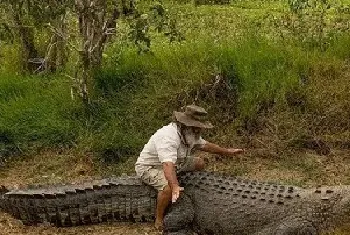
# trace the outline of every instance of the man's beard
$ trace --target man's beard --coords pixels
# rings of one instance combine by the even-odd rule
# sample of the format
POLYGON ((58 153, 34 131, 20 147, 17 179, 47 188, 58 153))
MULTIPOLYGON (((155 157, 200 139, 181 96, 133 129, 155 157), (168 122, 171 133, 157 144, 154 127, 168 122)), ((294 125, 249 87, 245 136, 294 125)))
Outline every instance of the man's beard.
POLYGON ((184 133, 183 132, 185 140, 187 144, 191 148, 193 148, 195 144, 197 144, 199 142, 200 138, 200 134, 196 134, 192 132, 192 129, 185 128, 184 133))

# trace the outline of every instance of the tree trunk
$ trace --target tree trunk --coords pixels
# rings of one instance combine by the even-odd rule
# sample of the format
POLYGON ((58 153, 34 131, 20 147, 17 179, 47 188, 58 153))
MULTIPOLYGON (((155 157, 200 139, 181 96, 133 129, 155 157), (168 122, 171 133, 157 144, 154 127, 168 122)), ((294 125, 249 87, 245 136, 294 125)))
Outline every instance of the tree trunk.
POLYGON ((18 27, 18 31, 21 39, 22 49, 22 67, 23 71, 26 71, 33 72, 37 69, 37 65, 35 63, 31 63, 30 60, 38 57, 38 53, 35 47, 34 38, 34 28, 27 26, 24 25, 22 19, 21 11, 16 9, 13 9, 13 15, 14 21, 17 27, 18 27))
POLYGON ((67 60, 67 58, 65 48, 65 37, 64 39, 65 32, 64 15, 62 15, 53 22, 53 26, 55 31, 52 36, 48 50, 47 59, 47 71, 51 72, 55 72, 56 70, 61 68, 66 64, 67 60))
POLYGON ((89 104, 91 94, 94 90, 93 74, 96 70, 100 69, 104 47, 109 35, 113 34, 117 18, 121 15, 115 7, 109 19, 107 19, 107 4, 105 0, 76 0, 76 8, 78 12, 79 24, 79 31, 81 35, 82 42, 80 54, 80 66, 77 68, 82 71, 77 71, 76 83, 79 87, 80 94, 83 99, 84 103, 89 104))
MULTIPOLYGON (((64 37, 60 36, 57 39, 56 50, 57 48, 57 54, 56 63, 57 67, 61 68, 64 67, 68 59, 66 51, 66 43, 64 37)), ((61 35, 65 35, 66 28, 65 27, 64 18, 63 20, 59 22, 58 28, 60 29, 62 33, 61 35)))

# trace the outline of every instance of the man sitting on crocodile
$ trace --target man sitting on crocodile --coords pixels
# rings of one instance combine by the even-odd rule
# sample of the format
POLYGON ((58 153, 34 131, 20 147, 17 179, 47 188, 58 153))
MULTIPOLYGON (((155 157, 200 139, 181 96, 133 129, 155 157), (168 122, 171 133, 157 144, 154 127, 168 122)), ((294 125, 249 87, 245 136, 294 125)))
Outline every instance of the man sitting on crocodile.
POLYGON ((225 156, 234 156, 238 154, 243 153, 243 149, 236 149, 224 148, 209 142, 201 138, 201 134, 202 130, 214 127, 207 119, 207 113, 205 109, 194 105, 185 106, 185 112, 174 112, 173 117, 174 120, 168 125, 161 128, 152 136, 144 147, 135 165, 136 174, 141 178, 143 182, 155 188, 158 192, 156 211, 156 216, 155 227, 160 230, 162 227, 165 210, 170 203, 170 199, 174 203, 178 198, 181 190, 184 190, 180 186, 177 179, 176 173, 187 171, 196 171, 203 170, 205 166, 204 160, 198 157, 193 157, 193 151, 198 150, 225 156))

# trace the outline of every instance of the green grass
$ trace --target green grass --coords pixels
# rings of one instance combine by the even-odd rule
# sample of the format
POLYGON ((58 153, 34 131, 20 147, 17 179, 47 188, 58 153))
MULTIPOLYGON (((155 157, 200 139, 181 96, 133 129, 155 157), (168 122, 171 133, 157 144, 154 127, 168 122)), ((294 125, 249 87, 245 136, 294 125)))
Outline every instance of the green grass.
POLYGON ((17 145, 25 148, 34 143, 40 146, 61 146, 70 145, 77 135, 77 131, 73 124, 73 120, 69 117, 68 113, 74 109, 74 102, 70 102, 69 87, 67 83, 59 79, 52 78, 30 77, 8 76, 3 75, 0 80, 0 133, 6 138, 17 145))
POLYGON ((260 41, 256 38, 252 38, 251 40, 247 39, 246 43, 242 42, 239 46, 232 48, 222 48, 223 56, 219 64, 224 66, 224 70, 227 70, 227 73, 232 74, 230 78, 232 83, 237 85, 239 96, 239 113, 243 119, 254 119, 259 112, 270 108, 269 106, 279 103, 283 103, 285 100, 286 93, 298 87, 299 82, 298 67, 294 64, 292 55, 288 51, 284 50, 265 41, 260 41))
MULTIPOLYGON (((220 125, 225 125, 231 134, 235 134, 237 129, 250 127, 261 128, 255 125, 272 114, 286 117, 280 113, 287 112, 292 121, 280 124, 290 127, 296 126, 294 136, 300 136, 308 132, 307 126, 297 125, 299 117, 305 118, 305 123, 311 124, 315 116, 320 117, 323 113, 330 113, 331 105, 318 101, 318 92, 324 94, 324 100, 332 100, 331 91, 344 99, 349 99, 339 88, 346 78, 344 74, 338 74, 341 82, 332 83, 331 88, 319 86, 317 81, 327 78, 330 82, 335 77, 328 74, 316 74, 314 70, 319 70, 325 63, 341 70, 343 61, 349 58, 350 41, 348 35, 340 33, 329 39, 326 48, 311 48, 291 37, 284 39, 277 36, 281 29, 286 30, 279 24, 272 24, 276 21, 283 23, 283 17, 290 17, 288 5, 281 1, 235 1, 229 6, 214 6, 172 5, 167 1, 171 16, 177 20, 180 31, 185 35, 186 41, 171 44, 163 37, 154 35, 151 48, 153 53, 138 55, 135 48, 126 39, 127 26, 122 22, 118 40, 108 45, 105 52, 102 69, 95 74, 96 96, 90 114, 86 113, 80 103, 70 100, 70 84, 64 76, 56 75, 49 77, 21 77, 14 75, 19 68, 10 65, 16 62, 19 51, 17 44, 3 46, 0 53, 7 58, 1 60, 0 94, 0 133, 23 148, 33 145, 50 146, 70 145, 89 151, 97 151, 108 159, 118 156, 136 155, 150 136, 155 130, 169 121, 172 111, 192 102, 205 106, 211 114, 211 118, 220 125), (221 73, 228 82, 231 89, 222 91, 229 94, 212 94, 204 88, 210 85, 214 75, 221 73), (311 79, 313 81, 305 84, 304 78, 311 79), (223 118, 231 123, 223 124, 223 118)), ((343 121, 343 126, 347 127, 347 121, 342 119, 347 115, 346 102, 336 99, 343 105, 338 105, 336 115, 327 114, 327 123, 316 124, 321 130, 335 128, 331 121, 343 121), (325 129, 322 125, 329 125, 325 129)), ((339 16, 330 10, 327 14, 327 28, 339 16)), ((67 68, 67 74, 74 70, 76 55, 72 53, 67 68)), ((215 130, 208 135, 215 139, 220 130, 215 130)), ((347 136, 346 132, 342 130, 338 136, 347 136)), ((325 134, 313 130, 313 134, 325 134)))
MULTIPOLYGON (((158 128, 170 120, 171 112, 185 104, 193 102, 194 97, 200 86, 209 82, 215 73, 221 73, 228 81, 237 100, 233 103, 224 104, 228 100, 212 99, 207 97, 199 98, 196 102, 203 105, 211 112, 217 112, 211 116, 219 120, 225 109, 229 107, 235 112, 224 114, 234 117, 239 125, 256 122, 260 115, 274 109, 284 110, 291 106, 290 99, 303 99, 312 100, 311 93, 309 98, 304 98, 305 87, 301 85, 301 75, 307 74, 315 62, 319 62, 323 54, 303 52, 298 49, 283 48, 255 35, 245 40, 216 45, 209 40, 195 43, 185 42, 169 45, 162 43, 153 46, 153 54, 138 55, 132 48, 124 49, 121 55, 116 58, 114 49, 106 51, 106 60, 101 71, 95 75, 99 98, 93 107, 91 116, 86 116, 80 104, 70 100, 69 83, 62 77, 29 77, 3 76, 0 81, 0 106, 3 111, 0 115, 0 131, 10 136, 13 141, 25 146, 33 142, 45 146, 76 145, 83 149, 96 151, 107 157, 134 155, 138 153, 149 136, 158 128), (184 97, 180 101, 177 97, 184 97)), ((335 52, 329 50, 330 56, 335 52)))
MULTIPOLYGON (((261 114, 276 106, 286 109, 293 104, 293 99, 303 99, 304 89, 300 82, 302 74, 307 72, 312 66, 313 60, 318 60, 317 55, 305 53, 299 50, 290 51, 272 44, 267 41, 252 37, 240 43, 222 44, 215 47, 210 41, 197 43, 185 42, 165 47, 161 45, 153 48, 154 54, 138 55, 128 51, 115 63, 106 64, 104 71, 106 77, 97 77, 98 81, 103 80, 102 91, 108 91, 109 96, 106 101, 107 118, 103 122, 107 123, 99 133, 98 144, 107 145, 115 149, 135 149, 139 151, 150 135, 158 128, 170 120, 171 111, 187 103, 193 103, 198 87, 210 81, 215 73, 222 73, 227 79, 239 99, 234 103, 228 103, 223 107, 227 100, 217 100, 206 97, 197 99, 197 103, 202 104, 211 112, 218 112, 211 117, 220 120, 224 108, 233 107, 234 113, 225 113, 225 115, 236 117, 236 122, 254 122, 261 114), (132 77, 136 74, 140 74, 143 76, 132 77), (310 60, 306 59, 309 55, 310 60)), ((114 51, 109 51, 109 52, 112 56, 114 51)))
POLYGON ((20 49, 18 45, 19 44, 7 44, 4 42, 0 42, 0 74, 18 74, 20 70, 20 58, 21 60, 20 53, 20 49))

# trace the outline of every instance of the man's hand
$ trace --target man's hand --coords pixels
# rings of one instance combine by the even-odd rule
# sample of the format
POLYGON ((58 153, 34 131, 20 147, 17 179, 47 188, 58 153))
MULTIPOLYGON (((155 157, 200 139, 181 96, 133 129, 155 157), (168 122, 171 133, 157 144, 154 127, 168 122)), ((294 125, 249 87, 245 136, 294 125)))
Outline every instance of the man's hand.
POLYGON ((228 156, 232 156, 240 154, 243 154, 244 153, 244 149, 227 149, 227 153, 224 155, 228 156))
POLYGON ((211 153, 226 156, 232 156, 244 153, 244 149, 239 149, 229 148, 229 149, 221 147, 218 145, 209 142, 205 142, 207 143, 203 146, 199 147, 199 151, 200 150, 211 153))
POLYGON ((183 191, 184 189, 185 188, 178 186, 180 185, 173 185, 171 186, 172 194, 172 203, 175 203, 179 197, 180 195, 180 191, 183 191))

